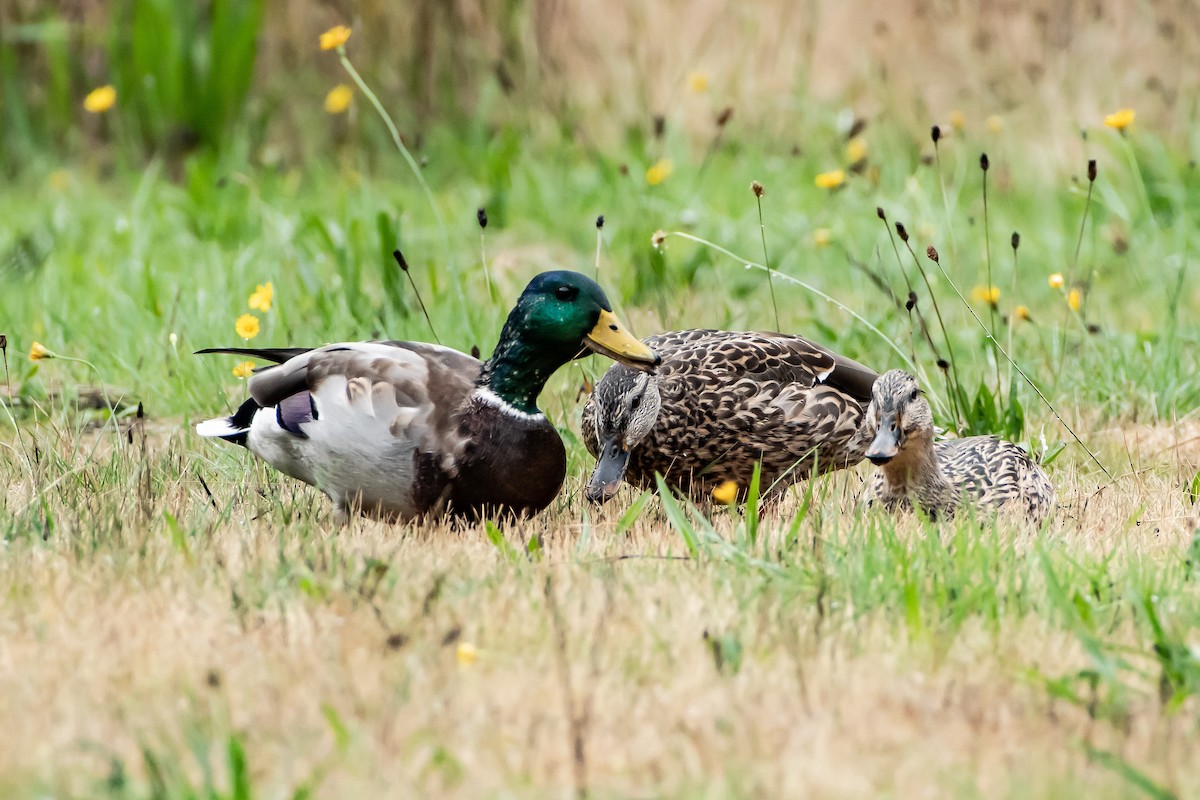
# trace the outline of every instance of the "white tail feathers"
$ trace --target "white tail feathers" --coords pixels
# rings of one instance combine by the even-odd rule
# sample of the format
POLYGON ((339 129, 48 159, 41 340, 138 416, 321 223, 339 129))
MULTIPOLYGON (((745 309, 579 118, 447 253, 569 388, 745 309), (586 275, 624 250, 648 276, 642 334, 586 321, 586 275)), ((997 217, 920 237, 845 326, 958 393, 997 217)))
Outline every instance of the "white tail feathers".
POLYGON ((245 435, 249 430, 248 426, 244 428, 234 425, 232 417, 223 417, 206 420, 196 425, 196 431, 199 436, 206 437, 230 438, 245 435))

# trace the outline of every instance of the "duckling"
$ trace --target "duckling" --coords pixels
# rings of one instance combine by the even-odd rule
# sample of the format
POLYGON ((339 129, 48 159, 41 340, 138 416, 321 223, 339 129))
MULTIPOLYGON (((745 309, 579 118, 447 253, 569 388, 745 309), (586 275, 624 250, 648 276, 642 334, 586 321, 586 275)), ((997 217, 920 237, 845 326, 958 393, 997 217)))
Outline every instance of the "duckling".
POLYGON ((761 463, 761 486, 764 493, 774 484, 776 492, 808 477, 815 467, 820 473, 853 465, 862 459, 863 447, 852 447, 877 375, 874 371, 802 337, 779 333, 696 329, 663 333, 643 340, 663 359, 655 373, 641 372, 616 364, 598 381, 584 409, 581 430, 586 447, 598 461, 584 492, 592 502, 602 503, 613 497, 623 479, 638 487, 654 487, 656 471, 671 485, 702 499, 728 479, 746 490, 756 463, 761 463))
POLYGON ((874 385, 861 436, 863 442, 871 440, 864 457, 882 468, 868 484, 862 499, 866 505, 880 504, 889 510, 912 508, 913 502, 933 519, 950 519, 964 500, 976 506, 1007 510, 1022 514, 1040 526, 1056 502, 1054 489, 1044 470, 1016 445, 991 435, 934 441, 932 411, 914 376, 902 370, 893 370, 881 375, 874 385))
POLYGON ((479 516, 494 513, 533 514, 545 508, 560 491, 566 472, 565 448, 557 431, 535 403, 549 375, 567 362, 596 351, 640 371, 654 369, 659 357, 621 327, 603 290, 588 277, 568 270, 539 274, 528 285, 507 318, 494 353, 485 363, 448 347, 416 342, 360 342, 275 350, 231 348, 200 351, 249 355, 277 362, 249 379, 250 398, 232 416, 199 423, 196 432, 239 444, 284 473, 320 489, 332 499, 339 518, 352 510, 401 522, 425 515, 479 516))

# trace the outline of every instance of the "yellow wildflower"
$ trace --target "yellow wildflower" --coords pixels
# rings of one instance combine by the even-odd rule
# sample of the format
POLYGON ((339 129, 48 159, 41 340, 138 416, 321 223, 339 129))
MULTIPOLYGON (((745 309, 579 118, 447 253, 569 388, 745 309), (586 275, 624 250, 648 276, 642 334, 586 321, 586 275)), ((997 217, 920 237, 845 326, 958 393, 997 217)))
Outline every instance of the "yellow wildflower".
POLYGON ((726 480, 712 490, 712 497, 716 502, 727 505, 732 505, 736 500, 739 488, 737 482, 732 480, 726 480))
POLYGON ((976 286, 971 291, 971 297, 973 301, 980 303, 985 303, 994 307, 998 304, 1001 294, 1000 289, 996 286, 976 286))
POLYGON ((1082 297, 1081 291, 1077 288, 1072 288, 1067 295, 1067 301, 1069 308, 1073 311, 1077 312, 1080 310, 1082 297))
POLYGON ((350 37, 352 32, 349 27, 342 25, 337 25, 322 33, 319 38, 320 50, 329 50, 342 47, 347 42, 350 37))
POLYGON ((253 310, 257 310, 265 313, 269 311, 271 307, 273 298, 273 285, 270 281, 262 285, 257 285, 255 290, 250 296, 248 300, 248 307, 253 310))
POLYGON ((865 159, 867 155, 867 148, 864 138, 857 136, 848 141, 845 152, 846 160, 851 165, 857 164, 865 159))
POLYGON ((832 240, 832 233, 830 229, 826 228, 818 228, 813 231, 811 235, 811 240, 812 244, 818 247, 826 247, 832 240))
POLYGON ((949 115, 949 122, 952 128, 957 131, 962 131, 965 127, 965 114, 960 110, 952 110, 949 115))
POLYGON ((51 188, 57 191, 62 191, 68 187, 70 180, 70 173, 64 169, 57 169, 50 173, 48 179, 48 183, 51 188))
POLYGON ((661 159, 646 170, 645 179, 648 185, 655 186, 664 182, 673 173, 673 164, 671 160, 667 159, 661 159))
POLYGON ((846 175, 843 170, 838 169, 832 171, 821 173, 816 176, 814 182, 818 188, 827 189, 835 189, 842 185, 845 181, 846 175))
POLYGON ((707 74, 702 72, 697 71, 690 74, 688 78, 688 86, 691 91, 698 94, 703 93, 709 88, 709 79, 707 74))
POLYGON ((473 664, 478 660, 479 652, 475 646, 468 642, 462 642, 458 644, 456 651, 456 657, 459 664, 463 666, 467 666, 473 664))
POLYGON ((1031 317, 1029 309, 1023 305, 1017 305, 1012 312, 1015 319, 1025 321, 1031 321, 1031 317))
POLYGON ((1053 289, 1062 289, 1065 283, 1064 276, 1060 273, 1054 273, 1049 276, 1048 285, 1053 289))
POLYGON ((239 362, 233 369, 232 372, 234 376, 240 379, 244 379, 249 377, 252 375, 254 366, 253 362, 249 361, 239 362))
POLYGON ((235 329, 238 336, 245 340, 253 339, 259 333, 260 325, 258 318, 250 314, 243 314, 235 321, 235 329))
POLYGON ((114 87, 110 85, 104 85, 93 90, 86 96, 83 102, 83 106, 85 110, 91 113, 97 114, 105 112, 109 110, 114 106, 116 99, 116 91, 114 87))
POLYGON ((1135 116, 1135 111, 1131 109, 1125 108, 1105 116, 1104 121, 1104 125, 1122 132, 1133 123, 1135 116))
POLYGON ((350 86, 343 84, 338 84, 329 91, 324 100, 324 108, 327 113, 333 115, 344 113, 351 105, 353 98, 353 91, 350 86))
POLYGON ((34 341, 31 345, 28 356, 31 361, 37 361, 54 358, 54 354, 38 341, 34 341))
POLYGON ((1004 119, 998 115, 991 115, 986 120, 985 124, 989 132, 994 133, 998 133, 1004 129, 1004 119))

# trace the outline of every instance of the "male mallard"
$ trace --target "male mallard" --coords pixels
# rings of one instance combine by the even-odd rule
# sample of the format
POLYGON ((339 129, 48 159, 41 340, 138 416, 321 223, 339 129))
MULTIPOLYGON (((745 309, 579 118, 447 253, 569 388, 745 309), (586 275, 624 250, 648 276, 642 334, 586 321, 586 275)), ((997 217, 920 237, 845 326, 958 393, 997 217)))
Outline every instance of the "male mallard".
POLYGON ((864 442, 873 438, 864 456, 882 468, 864 491, 863 502, 869 505, 878 502, 888 509, 910 508, 914 501, 932 518, 951 518, 964 498, 978 507, 1011 508, 1040 525, 1054 504, 1054 488, 1040 466, 1015 444, 990 436, 978 436, 934 442, 932 412, 914 376, 900 369, 884 373, 875 384, 860 439, 864 442))
POLYGON ((250 398, 230 417, 211 420, 196 426, 201 435, 218 437, 240 444, 282 472, 317 487, 331 498, 339 515, 353 509, 388 518, 405 520, 429 513, 476 515, 497 511, 530 514, 545 508, 560 490, 565 474, 565 450, 557 431, 535 404, 548 377, 564 364, 593 350, 637 369, 652 369, 658 360, 653 351, 621 328, 601 287, 576 272, 559 271, 540 274, 531 281, 508 316, 493 356, 485 362, 443 346, 412 342, 338 343, 315 349, 268 350, 235 348, 201 351, 244 354, 277 361, 249 379, 250 398))
POLYGON ((622 478, 639 487, 653 487, 656 471, 670 483, 700 498, 729 479, 745 489, 751 479, 755 463, 761 462, 762 491, 777 482, 779 488, 808 477, 814 466, 822 472, 850 466, 862 459, 862 449, 851 449, 877 373, 800 336, 777 333, 686 330, 655 335, 644 340, 663 360, 655 374, 640 373, 620 365, 612 366, 596 385, 583 412, 582 435, 597 464, 585 491, 590 500, 603 503, 615 493, 622 478))

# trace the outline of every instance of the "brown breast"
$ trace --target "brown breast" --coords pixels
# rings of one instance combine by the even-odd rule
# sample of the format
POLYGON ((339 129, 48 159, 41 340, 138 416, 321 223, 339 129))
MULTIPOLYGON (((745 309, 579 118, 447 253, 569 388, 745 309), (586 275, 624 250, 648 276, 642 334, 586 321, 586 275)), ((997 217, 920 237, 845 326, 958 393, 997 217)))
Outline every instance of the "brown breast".
POLYGON ((492 406, 472 403, 458 418, 459 431, 467 436, 459 462, 458 475, 453 479, 450 497, 450 511, 455 514, 478 517, 505 511, 524 516, 534 514, 545 508, 559 493, 566 474, 566 457, 565 448, 556 430, 544 416, 531 419, 513 417, 492 406))

